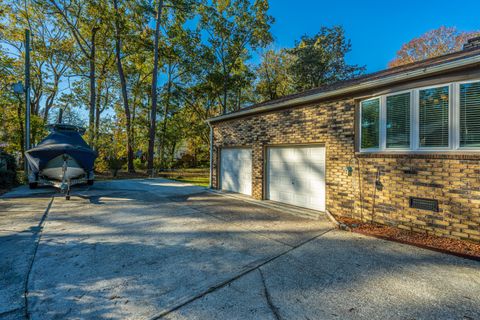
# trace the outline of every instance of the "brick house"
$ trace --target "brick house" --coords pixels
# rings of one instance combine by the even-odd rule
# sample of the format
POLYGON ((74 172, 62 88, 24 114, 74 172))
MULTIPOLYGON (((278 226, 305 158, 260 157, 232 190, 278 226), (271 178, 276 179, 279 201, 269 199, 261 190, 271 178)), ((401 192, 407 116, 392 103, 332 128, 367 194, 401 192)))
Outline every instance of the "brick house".
POLYGON ((405 229, 443 236, 480 241, 480 47, 474 38, 463 51, 379 72, 259 104, 210 119, 211 135, 211 188, 246 194, 260 200, 270 200, 330 213, 336 216, 352 217, 405 229))

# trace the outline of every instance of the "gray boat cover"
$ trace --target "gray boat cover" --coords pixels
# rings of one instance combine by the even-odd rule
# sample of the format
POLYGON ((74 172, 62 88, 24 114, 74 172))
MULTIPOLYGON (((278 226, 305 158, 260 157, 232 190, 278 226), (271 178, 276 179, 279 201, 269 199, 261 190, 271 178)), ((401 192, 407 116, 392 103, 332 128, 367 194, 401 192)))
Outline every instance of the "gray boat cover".
POLYGON ((35 174, 43 170, 49 161, 60 155, 66 154, 74 158, 77 162, 87 173, 93 170, 94 166, 94 162, 98 155, 95 151, 91 149, 81 136, 83 128, 67 125, 53 125, 49 127, 52 132, 35 147, 29 150, 25 153, 30 169, 35 174))

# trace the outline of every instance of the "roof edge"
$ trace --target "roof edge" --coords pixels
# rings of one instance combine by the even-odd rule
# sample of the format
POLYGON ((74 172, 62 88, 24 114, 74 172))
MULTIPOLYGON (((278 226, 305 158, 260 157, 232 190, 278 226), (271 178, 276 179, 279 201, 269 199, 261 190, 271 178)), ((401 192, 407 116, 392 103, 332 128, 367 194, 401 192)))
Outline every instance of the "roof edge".
POLYGON ((480 63, 480 55, 475 55, 463 59, 447 62, 440 64, 407 71, 382 78, 373 80, 367 80, 358 84, 334 90, 317 93, 290 99, 262 106, 252 108, 218 116, 206 120, 207 123, 212 123, 256 114, 266 112, 288 106, 293 106, 307 103, 339 95, 378 87, 422 76, 425 76, 445 71, 452 70, 463 67, 480 63))

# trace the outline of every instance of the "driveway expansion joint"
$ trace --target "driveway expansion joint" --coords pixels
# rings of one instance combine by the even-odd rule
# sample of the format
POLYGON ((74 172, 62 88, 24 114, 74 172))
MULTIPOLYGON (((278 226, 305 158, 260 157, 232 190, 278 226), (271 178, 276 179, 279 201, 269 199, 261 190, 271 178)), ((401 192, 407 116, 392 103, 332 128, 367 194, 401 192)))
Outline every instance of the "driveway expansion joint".
POLYGON ((252 272, 268 264, 300 247, 309 243, 321 237, 331 231, 336 229, 332 228, 325 231, 311 238, 304 241, 297 245, 292 247, 287 250, 280 253, 243 271, 229 279, 223 281, 217 284, 212 286, 205 291, 198 294, 172 307, 165 310, 148 319, 150 320, 156 320, 161 319, 173 312, 178 310, 187 305, 202 298, 207 295, 213 292, 223 288, 235 281, 252 272))
MULTIPOLYGON (((38 226, 52 196, 12 201, 2 208, 2 228, 17 230, 0 235, 0 246, 9 256, 0 263, 0 319, 25 319, 25 290, 28 295, 28 316, 32 319, 80 317, 86 319, 160 318, 176 320, 196 318, 209 319, 276 319, 273 309, 278 311, 278 319, 303 318, 383 319, 393 317, 411 319, 480 319, 480 263, 349 232, 338 231, 323 217, 318 221, 307 221, 289 216, 281 210, 272 210, 230 198, 205 194, 198 188, 158 179, 152 182, 112 181, 97 183, 85 196, 101 205, 77 198, 65 202, 57 193, 45 220, 38 226), (115 192, 109 198, 110 190, 139 189, 139 192, 115 192), (31 267, 31 261, 38 240, 38 249, 31 267), (24 288, 30 265, 29 284, 24 288), (302 243, 312 238, 316 239, 302 247, 302 243), (295 250, 281 241, 300 248, 295 250), (328 230, 328 235, 315 237, 328 230), (156 191, 157 197, 147 191, 156 191)), ((31 193, 26 185, 16 193, 31 193)))

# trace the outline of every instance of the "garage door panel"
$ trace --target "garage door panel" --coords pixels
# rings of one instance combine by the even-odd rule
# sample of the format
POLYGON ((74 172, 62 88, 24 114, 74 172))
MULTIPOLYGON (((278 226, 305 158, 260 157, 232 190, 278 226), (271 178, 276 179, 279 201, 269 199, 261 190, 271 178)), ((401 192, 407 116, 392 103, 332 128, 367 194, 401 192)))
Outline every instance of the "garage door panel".
POLYGON ((288 176, 276 175, 277 176, 272 176, 271 183, 274 184, 285 186, 290 185, 290 179, 288 176))
POLYGON ((308 205, 309 201, 310 200, 308 196, 303 196, 299 194, 298 193, 295 197, 295 201, 300 205, 304 206, 308 205))
POLYGON ((271 163, 271 170, 276 173, 279 174, 281 174, 285 172, 290 172, 288 171, 294 170, 294 165, 285 163, 285 162, 276 161, 271 163))
POLYGON ((271 155, 271 159, 272 161, 276 161, 282 163, 284 163, 285 159, 287 159, 292 158, 293 154, 292 150, 285 149, 281 149, 271 155))
POLYGON ((244 194, 251 195, 252 185, 252 156, 251 149, 237 148, 233 148, 231 149, 222 149, 221 153, 220 176, 221 189, 227 191, 235 192, 244 194))
POLYGON ((312 205, 315 206, 320 206, 324 204, 324 201, 322 199, 318 198, 312 198, 312 197, 309 199, 312 205))
POLYGON ((277 192, 276 195, 281 202, 290 203, 292 203, 294 199, 293 196, 294 195, 290 192, 277 192))
POLYGON ((297 149, 295 153, 294 151, 295 155, 294 158, 296 162, 304 162, 304 161, 309 159, 311 154, 311 150, 309 149, 297 149))
POLYGON ((303 207, 324 211, 325 209, 325 147, 314 146, 316 147, 274 147, 268 149, 267 174, 267 198, 271 200, 282 202, 303 207))

